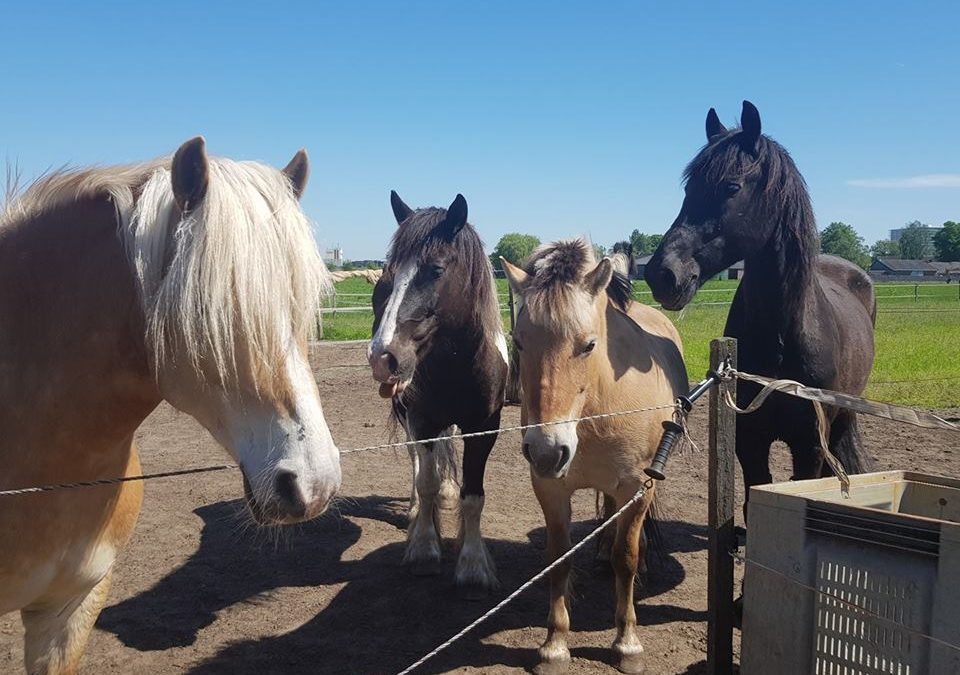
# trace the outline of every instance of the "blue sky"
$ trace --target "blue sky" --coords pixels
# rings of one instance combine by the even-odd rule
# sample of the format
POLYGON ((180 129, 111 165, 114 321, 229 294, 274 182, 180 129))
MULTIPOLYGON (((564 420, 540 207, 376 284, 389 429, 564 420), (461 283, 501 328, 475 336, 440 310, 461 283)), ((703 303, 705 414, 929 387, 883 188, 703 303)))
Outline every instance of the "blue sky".
POLYGON ((5 78, 0 106, 0 153, 30 178, 52 165, 131 162, 173 152, 184 139, 203 133, 211 153, 284 165, 299 146, 309 149, 313 171, 304 201, 322 246, 342 244, 348 258, 382 258, 394 226, 387 196, 394 187, 411 206, 447 205, 459 191, 467 197, 472 221, 489 247, 508 231, 531 232, 545 240, 584 234, 607 246, 632 231, 663 232, 680 208, 680 171, 703 142, 703 119, 712 105, 728 125, 737 120, 744 97, 758 105, 766 131, 790 149, 810 186, 820 227, 836 219, 853 224, 870 243, 911 219, 936 224, 960 217, 960 52, 956 41, 960 4, 887 2, 727 3, 448 2, 196 3, 168 1, 161 3, 6 3, 0 49, 5 78))

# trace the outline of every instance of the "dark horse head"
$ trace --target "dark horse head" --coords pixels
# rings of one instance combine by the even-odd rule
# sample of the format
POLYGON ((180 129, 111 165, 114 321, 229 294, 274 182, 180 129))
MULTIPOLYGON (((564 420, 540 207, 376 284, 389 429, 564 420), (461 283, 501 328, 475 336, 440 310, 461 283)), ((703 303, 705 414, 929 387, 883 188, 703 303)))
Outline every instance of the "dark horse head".
POLYGON ((736 262, 762 256, 785 271, 785 278, 796 283, 796 275, 809 269, 817 248, 812 209, 804 181, 786 150, 761 132, 760 112, 748 101, 744 101, 740 128, 727 130, 711 107, 706 118, 707 143, 684 171, 685 195, 679 214, 646 267, 645 276, 655 298, 667 309, 679 310, 690 301, 704 282, 736 262))
POLYGON ((467 222, 467 201, 459 193, 448 209, 432 207, 414 210, 407 206, 395 192, 391 192, 391 204, 399 227, 393 238, 386 267, 373 292, 374 324, 368 355, 374 378, 381 383, 380 392, 385 398, 398 394, 411 382, 419 361, 428 351, 438 331, 477 325, 476 317, 491 312, 499 320, 495 297, 491 290, 490 267, 479 236, 467 222))

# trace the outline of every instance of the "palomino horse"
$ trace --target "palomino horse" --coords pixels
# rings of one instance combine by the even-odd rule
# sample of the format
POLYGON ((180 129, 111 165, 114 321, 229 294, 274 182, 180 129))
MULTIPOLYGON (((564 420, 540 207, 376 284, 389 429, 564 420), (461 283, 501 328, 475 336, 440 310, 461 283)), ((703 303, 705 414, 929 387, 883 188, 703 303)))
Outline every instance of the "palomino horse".
MULTIPOLYGON (((745 261, 744 273, 728 316, 725 334, 737 338, 740 369, 774 378, 788 378, 813 386, 858 395, 865 389, 874 357, 875 300, 870 276, 854 264, 833 256, 818 255, 817 233, 810 199, 803 179, 785 148, 761 133, 760 114, 752 104, 744 100, 740 129, 726 130, 712 108, 706 117, 707 144, 685 169, 686 195, 678 216, 646 268, 646 279, 656 299, 669 309, 680 309, 690 302, 701 284, 740 259, 745 261)), ((749 486, 770 483, 769 450, 773 440, 782 439, 791 449, 795 479, 808 479, 831 473, 820 453, 815 413, 812 403, 775 392, 758 412, 737 418, 737 453, 749 497, 749 486)), ((855 413, 828 407, 830 449, 850 474, 864 470, 863 452, 855 413)), ((742 381, 738 386, 738 402, 743 406, 755 396, 759 386, 742 381)))
MULTIPOLYGON (((249 510, 261 524, 302 522, 321 513, 340 486, 339 456, 322 413, 318 390, 307 360, 307 337, 328 278, 298 199, 308 175, 307 155, 301 150, 282 172, 259 164, 207 158, 202 137, 183 144, 171 160, 118 168, 65 171, 49 174, 7 201, 0 227, 0 489, 138 475, 141 469, 132 436, 143 420, 163 399, 196 418, 240 464, 249 510)), ((0 498, 0 614, 20 609, 25 631, 25 662, 30 673, 75 673, 91 628, 106 599, 114 560, 132 532, 141 505, 142 483, 136 482, 0 498)))
MULTIPOLYGON (((662 432, 662 422, 671 417, 671 403, 688 388, 679 335, 670 321, 657 310, 632 302, 630 281, 615 271, 609 258, 597 263, 587 242, 576 240, 545 245, 533 252, 524 270, 502 261, 510 283, 523 302, 512 335, 518 352, 522 389, 521 424, 547 423, 610 412, 663 405, 663 409, 578 423, 573 422, 530 428, 523 434, 522 449, 531 467, 532 484, 546 519, 548 555, 552 561, 570 549, 571 493, 590 487, 604 493, 619 508, 632 498, 646 480, 643 470, 651 462, 662 432)), ((642 670, 642 647, 637 636, 633 599, 634 577, 644 553, 643 524, 655 493, 652 488, 618 519, 611 558, 616 577, 616 639, 612 647, 624 673, 642 670)), ((551 596, 547 640, 540 649, 540 672, 561 672, 569 664, 567 590, 570 567, 566 562, 551 573, 551 596)))
MULTIPOLYGON (((492 431, 499 427, 507 370, 507 353, 491 266, 478 235, 467 221, 467 202, 459 194, 448 209, 430 208, 411 210, 394 191, 390 196, 398 226, 388 255, 389 263, 373 292, 374 320, 369 359, 374 378, 380 382, 380 396, 392 399, 393 417, 404 426, 410 441, 451 434, 455 424, 464 432, 492 431)), ((411 454, 415 474, 405 560, 417 574, 436 574, 441 554, 437 512, 443 483, 449 484, 456 467, 453 445, 448 441, 419 444, 411 454)), ((486 590, 497 586, 495 567, 480 534, 480 520, 484 502, 483 479, 487 458, 496 440, 496 433, 464 440, 463 483, 460 495, 462 544, 455 573, 456 584, 469 592, 486 590)))

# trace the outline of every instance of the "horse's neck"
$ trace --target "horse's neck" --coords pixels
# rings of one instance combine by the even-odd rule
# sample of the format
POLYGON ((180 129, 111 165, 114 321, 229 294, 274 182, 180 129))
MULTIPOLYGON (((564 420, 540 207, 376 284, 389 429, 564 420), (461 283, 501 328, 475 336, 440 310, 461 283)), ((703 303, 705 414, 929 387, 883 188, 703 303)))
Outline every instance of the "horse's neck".
POLYGON ((0 231, 0 340, 0 438, 0 459, 16 447, 21 456, 47 455, 50 467, 57 465, 51 453, 64 452, 74 457, 102 448, 119 448, 160 399, 148 368, 142 333, 142 316, 130 268, 117 232, 114 205, 104 198, 65 206, 0 231))
POLYGON ((802 330, 803 309, 807 298, 812 291, 814 260, 800 261, 794 251, 796 246, 789 240, 776 242, 772 240, 760 252, 744 260, 744 275, 740 286, 749 320, 761 323, 771 323, 780 334, 802 330))

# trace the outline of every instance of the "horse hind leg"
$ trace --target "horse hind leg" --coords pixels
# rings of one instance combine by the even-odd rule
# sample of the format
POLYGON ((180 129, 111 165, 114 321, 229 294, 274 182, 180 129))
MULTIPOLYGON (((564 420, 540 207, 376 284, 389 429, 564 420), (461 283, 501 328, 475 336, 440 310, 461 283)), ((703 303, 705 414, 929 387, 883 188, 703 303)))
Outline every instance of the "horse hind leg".
POLYGON ((408 449, 411 461, 412 471, 411 491, 408 514, 408 523, 411 524, 416 520, 420 507, 420 501, 417 486, 418 479, 420 471, 420 462, 418 450, 416 446, 410 445, 408 449))
MULTIPOLYGON (((870 470, 870 462, 864 447, 859 428, 857 414, 842 409, 837 415, 831 426, 829 442, 831 452, 840 462, 848 474, 859 474, 870 470)), ((822 470, 822 476, 832 476, 833 472, 825 461, 822 470)))
MULTIPOLYGON (((602 565, 609 565, 611 561, 616 532, 614 527, 608 527, 602 532, 598 538, 595 556, 595 562, 602 565)), ((602 522, 609 518, 617 509, 615 499, 609 495, 598 491, 596 495, 597 501, 597 507, 596 511, 598 520, 602 522)))
MULTIPOLYGON (((440 477, 440 489, 438 497, 438 508, 449 511, 456 511, 460 503, 460 486, 458 482, 457 460, 456 451, 451 440, 434 443, 434 451, 440 477)), ((454 431, 454 427, 445 430, 444 435, 451 435, 454 431)))
POLYGON ((93 626, 107 599, 112 572, 108 572, 85 596, 72 599, 64 606, 50 606, 28 607, 20 611, 25 631, 24 654, 27 675, 75 675, 78 671, 81 658, 93 626))

